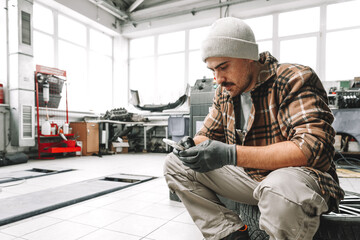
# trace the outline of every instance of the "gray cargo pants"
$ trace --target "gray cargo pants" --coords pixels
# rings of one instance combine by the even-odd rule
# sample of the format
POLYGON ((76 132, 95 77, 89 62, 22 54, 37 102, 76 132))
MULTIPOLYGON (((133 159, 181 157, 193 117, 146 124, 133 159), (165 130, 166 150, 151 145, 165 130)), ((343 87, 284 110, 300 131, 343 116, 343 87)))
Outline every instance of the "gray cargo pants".
POLYGON ((261 212, 259 227, 267 232, 271 239, 287 240, 294 239, 312 239, 319 226, 320 220, 320 215, 328 209, 327 202, 328 197, 321 195, 315 175, 305 168, 295 167, 284 168, 273 171, 261 183, 250 178, 241 167, 228 166, 205 173, 198 173, 187 167, 171 152, 166 158, 164 166, 164 175, 170 190, 176 192, 205 238, 209 240, 214 240, 223 238, 242 227, 244 224, 237 214, 223 206, 216 194, 235 201, 258 206, 261 212))

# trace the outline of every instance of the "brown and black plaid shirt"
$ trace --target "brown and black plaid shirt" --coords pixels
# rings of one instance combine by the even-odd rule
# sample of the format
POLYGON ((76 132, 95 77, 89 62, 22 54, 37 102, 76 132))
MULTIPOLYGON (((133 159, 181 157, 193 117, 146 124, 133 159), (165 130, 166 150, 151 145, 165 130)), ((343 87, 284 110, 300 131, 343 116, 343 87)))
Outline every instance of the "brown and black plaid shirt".
MULTIPOLYGON (((333 161, 334 151, 333 145, 335 132, 331 125, 334 118, 328 106, 327 95, 318 76, 310 67, 294 64, 280 64, 268 51, 260 54, 259 62, 263 64, 264 70, 260 71, 257 84, 251 92, 252 106, 243 145, 250 146, 262 146, 285 141, 292 141, 302 150, 308 160, 307 167, 316 173, 322 193, 328 195, 332 198, 330 210, 336 210, 338 201, 344 197, 344 191, 340 188, 333 161)), ((232 144, 236 144, 235 117, 233 100, 224 88, 218 87, 215 94, 212 109, 204 121, 204 125, 197 134, 216 140, 232 144)), ((246 168, 245 170, 250 177, 261 182, 271 171, 267 170, 246 168)))

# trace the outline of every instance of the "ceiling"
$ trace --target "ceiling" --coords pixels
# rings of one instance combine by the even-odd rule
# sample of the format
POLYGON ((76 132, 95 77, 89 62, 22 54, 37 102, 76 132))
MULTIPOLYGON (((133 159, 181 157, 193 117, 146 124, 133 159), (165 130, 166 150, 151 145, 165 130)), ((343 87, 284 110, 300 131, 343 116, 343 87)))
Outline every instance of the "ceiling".
POLYGON ((128 23, 135 24, 152 20, 156 20, 176 16, 185 15, 190 13, 194 15, 199 12, 216 8, 225 8, 232 5, 252 1, 260 1, 258 0, 87 0, 114 15, 119 20, 121 25, 123 25, 128 23))

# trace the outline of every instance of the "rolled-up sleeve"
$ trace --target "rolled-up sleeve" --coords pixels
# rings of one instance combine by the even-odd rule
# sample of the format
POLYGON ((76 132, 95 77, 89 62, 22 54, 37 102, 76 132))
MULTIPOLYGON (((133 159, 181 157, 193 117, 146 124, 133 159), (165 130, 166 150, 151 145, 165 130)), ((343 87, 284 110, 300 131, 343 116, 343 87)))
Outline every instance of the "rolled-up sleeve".
POLYGON ((323 87, 320 80, 311 68, 306 67, 292 74, 285 83, 281 85, 279 93, 279 99, 280 105, 278 118, 283 136, 287 137, 287 140, 294 142, 302 151, 308 160, 307 166, 326 172, 330 168, 332 159, 334 155, 334 141, 335 131, 331 125, 334 118, 328 106, 326 92, 323 87))

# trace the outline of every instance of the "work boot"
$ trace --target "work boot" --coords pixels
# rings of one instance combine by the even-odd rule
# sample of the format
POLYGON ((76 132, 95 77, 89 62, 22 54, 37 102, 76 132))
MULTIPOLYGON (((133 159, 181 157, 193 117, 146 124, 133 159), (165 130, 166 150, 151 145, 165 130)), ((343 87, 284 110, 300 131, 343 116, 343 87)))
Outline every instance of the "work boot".
POLYGON ((224 238, 221 239, 223 240, 250 240, 250 238, 248 232, 247 225, 244 225, 242 228, 232 233, 224 238))

